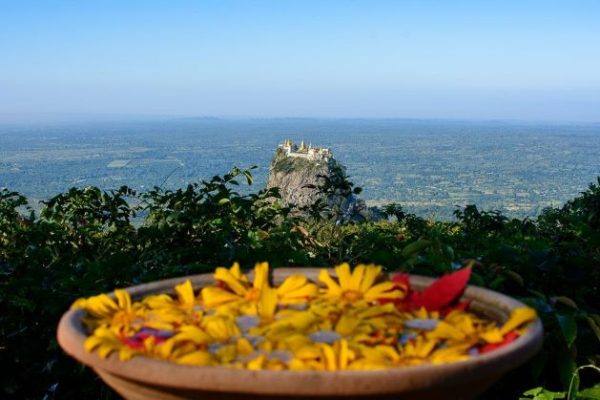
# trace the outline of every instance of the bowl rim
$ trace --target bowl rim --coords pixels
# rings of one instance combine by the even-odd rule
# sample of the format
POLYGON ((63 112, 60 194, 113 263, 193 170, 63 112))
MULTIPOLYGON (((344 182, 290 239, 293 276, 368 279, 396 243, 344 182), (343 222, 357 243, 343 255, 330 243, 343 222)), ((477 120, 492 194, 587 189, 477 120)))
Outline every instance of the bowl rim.
MULTIPOLYGON (((524 363, 542 347, 543 328, 540 318, 529 323, 527 332, 511 343, 496 350, 461 361, 436 365, 422 365, 366 371, 285 371, 235 369, 219 366, 189 366, 143 356, 136 356, 126 362, 120 361, 117 354, 113 353, 105 359, 100 358, 96 352, 86 352, 84 342, 88 336, 81 322, 84 310, 79 309, 66 311, 60 321, 57 331, 58 342, 65 352, 87 366, 99 371, 144 384, 178 389, 236 393, 249 393, 259 395, 297 395, 306 396, 391 394, 411 390, 422 390, 434 384, 448 386, 499 375, 524 363)), ((212 272, 162 280, 125 288, 134 299, 153 293, 173 293, 174 286, 190 279, 195 290, 214 282, 212 272)), ((480 303, 504 314, 504 319, 512 309, 526 306, 522 302, 500 293, 491 290, 469 285, 466 289, 463 297, 480 303)), ((272 270, 274 280, 278 281, 294 273, 302 273, 310 279, 314 279, 322 268, 299 267, 295 268, 276 268, 272 270)), ((411 285, 421 289, 436 279, 410 274, 411 285)))

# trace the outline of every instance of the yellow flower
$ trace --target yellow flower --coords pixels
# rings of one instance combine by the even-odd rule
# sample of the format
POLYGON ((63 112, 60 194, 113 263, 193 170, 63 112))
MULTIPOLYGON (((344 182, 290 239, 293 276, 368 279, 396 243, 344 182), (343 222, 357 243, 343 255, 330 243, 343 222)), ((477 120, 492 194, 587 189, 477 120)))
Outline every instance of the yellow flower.
POLYGON ((350 349, 348 341, 342 339, 331 345, 324 343, 317 343, 304 346, 294 351, 294 357, 291 363, 294 369, 308 369, 329 371, 344 370, 348 369, 349 364, 354 360, 356 353, 350 349))
POLYGON ((503 338, 501 333, 494 322, 483 320, 467 312, 456 310, 448 314, 444 320, 439 321, 437 325, 433 331, 427 333, 427 337, 433 339, 445 340, 450 344, 455 345, 460 343, 471 346, 481 342, 492 343, 496 343, 501 342, 503 338))
POLYGON ((174 343, 184 342, 188 341, 196 345, 206 347, 207 345, 215 340, 212 336, 207 333, 207 331, 191 325, 182 326, 177 334, 173 338, 174 343))
POLYGON ((268 263, 257 263, 254 270, 254 280, 251 286, 245 275, 242 274, 238 263, 235 263, 229 270, 222 267, 217 268, 215 272, 214 277, 217 281, 222 282, 226 288, 218 287, 207 287, 202 290, 201 294, 204 306, 208 308, 213 308, 225 305, 238 306, 244 303, 250 303, 255 305, 259 301, 261 290, 265 287, 269 287, 268 278, 268 263))
POLYGON ((445 347, 437 347, 442 342, 437 339, 430 338, 419 335, 413 340, 411 340, 402 346, 399 346, 400 354, 399 365, 416 365, 425 363, 438 364, 449 362, 459 361, 469 358, 468 351, 472 344, 469 343, 451 344, 445 343, 445 347))
POLYGON ((410 365, 421 363, 428 358, 438 344, 438 340, 434 339, 429 339, 419 335, 414 340, 410 340, 402 346, 399 346, 400 354, 403 363, 410 365))
POLYGON ((265 326, 250 329, 250 334, 263 336, 270 340, 277 341, 283 341, 296 334, 307 334, 311 329, 315 327, 319 320, 318 316, 312 312, 308 311, 298 311, 293 313, 289 313, 282 317, 265 326))
POLYGON ((156 329, 167 329, 171 330, 183 324, 195 324, 203 318, 203 311, 197 302, 191 282, 187 280, 181 284, 175 286, 176 298, 164 294, 149 296, 141 302, 149 309, 146 314, 146 321, 144 326, 156 329))
POLYGON ((204 330, 214 341, 221 342, 226 342, 232 338, 240 336, 241 332, 235 321, 232 317, 224 315, 215 315, 211 316, 208 316, 203 319, 201 326, 204 330))
POLYGON ((318 371, 371 370, 425 364, 436 364, 459 361, 490 350, 506 342, 505 336, 511 332, 522 333, 525 324, 537 318, 534 310, 527 308, 516 308, 502 326, 465 311, 455 310, 444 316, 435 311, 429 312, 423 308, 409 312, 400 312, 391 300, 405 297, 405 293, 382 275, 382 268, 371 265, 359 265, 352 272, 348 264, 338 265, 332 278, 326 269, 320 271, 318 279, 326 286, 322 289, 300 274, 291 275, 278 287, 269 286, 269 268, 267 263, 256 264, 251 282, 236 262, 231 268, 217 267, 214 276, 218 284, 203 289, 197 298, 189 279, 176 286, 174 296, 160 293, 133 303, 127 291, 116 289, 114 296, 100 295, 76 301, 73 306, 87 311, 83 319, 91 333, 85 342, 86 351, 95 351, 104 359, 115 351, 121 360, 126 360, 137 354, 185 365, 217 365, 254 370, 311 370, 318 371))
POLYGON ((401 359, 397 351, 391 346, 384 345, 370 346, 361 345, 357 348, 358 352, 357 360, 350 365, 350 369, 357 370, 374 370, 383 369, 391 367, 401 359))
POLYGON ((277 294, 279 303, 284 305, 297 304, 303 304, 308 302, 309 300, 318 296, 318 287, 316 284, 308 282, 308 280, 304 275, 294 274, 285 279, 285 280, 277 289, 277 294))
POLYGON ((118 351, 120 361, 125 361, 131 358, 135 354, 141 353, 140 352, 131 348, 123 343, 122 336, 118 333, 118 329, 105 327, 102 326, 95 329, 92 335, 91 335, 85 340, 84 344, 85 350, 89 352, 96 350, 99 356, 104 359, 108 357, 113 352, 118 351))
POLYGON ((375 284, 376 279, 381 275, 382 268, 378 266, 368 265, 358 265, 351 274, 349 264, 344 263, 334 268, 339 282, 337 282, 331 277, 326 269, 322 269, 319 274, 318 279, 327 286, 324 298, 333 299, 348 303, 354 303, 363 301, 368 302, 373 302, 382 299, 396 299, 403 298, 406 294, 398 290, 393 290, 397 286, 392 282, 388 281, 375 284))
POLYGON ((83 321, 88 328, 92 330, 99 326, 109 326, 130 328, 132 323, 137 322, 136 327, 139 328, 139 318, 142 307, 138 304, 132 305, 131 299, 127 291, 119 289, 115 289, 114 293, 116 300, 105 294, 102 294, 85 299, 79 299, 72 305, 72 309, 84 309, 92 318, 84 318, 83 321))
POLYGON ((344 337, 349 337, 354 336, 354 340, 361 341, 366 340, 372 343, 382 343, 388 341, 394 343, 400 330, 402 329, 402 321, 396 308, 393 304, 389 303, 384 305, 375 305, 367 308, 345 309, 342 313, 335 326, 335 331, 344 337), (380 334, 376 336, 371 335, 376 332, 380 334))

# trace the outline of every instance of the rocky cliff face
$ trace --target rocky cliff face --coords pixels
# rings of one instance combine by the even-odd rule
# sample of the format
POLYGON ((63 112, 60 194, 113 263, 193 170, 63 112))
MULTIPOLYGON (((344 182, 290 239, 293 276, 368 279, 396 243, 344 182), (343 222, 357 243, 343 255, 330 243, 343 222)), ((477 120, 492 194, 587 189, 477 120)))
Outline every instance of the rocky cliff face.
POLYGON ((267 188, 275 187, 279 187, 282 198, 282 202, 287 205, 293 204, 299 207, 309 206, 315 202, 319 196, 318 189, 306 187, 307 185, 318 186, 322 183, 318 175, 330 176, 332 169, 337 162, 332 158, 326 161, 324 160, 315 161, 297 157, 291 157, 286 155, 285 151, 279 148, 276 152, 271 163, 268 181, 267 188))
POLYGON ((344 179, 346 178, 344 167, 332 157, 325 160, 310 160, 305 158, 288 156, 283 148, 278 148, 271 163, 267 188, 278 187, 282 198, 282 203, 286 205, 294 205, 300 208, 309 206, 315 203, 321 197, 333 212, 339 215, 335 218, 343 220, 354 218, 364 204, 358 200, 354 194, 339 195, 337 191, 327 196, 319 192, 317 188, 324 183, 323 176, 335 181, 335 174, 341 174, 344 179))

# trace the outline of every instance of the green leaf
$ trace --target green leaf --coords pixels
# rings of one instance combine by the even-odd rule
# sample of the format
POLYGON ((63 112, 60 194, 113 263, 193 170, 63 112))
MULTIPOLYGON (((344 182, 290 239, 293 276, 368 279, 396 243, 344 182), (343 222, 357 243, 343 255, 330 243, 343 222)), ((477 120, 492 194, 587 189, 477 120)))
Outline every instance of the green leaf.
POLYGON ((245 177, 248 185, 252 185, 253 181, 253 179, 252 174, 248 171, 243 171, 243 174, 245 177))
POLYGON ((418 253, 432 244, 429 240, 422 240, 424 239, 411 243, 405 247, 402 251, 402 256, 407 258, 412 256, 418 253))
POLYGON ((600 400, 600 384, 598 384, 593 387, 581 390, 578 394, 577 400, 600 400))
POLYGON ((572 346, 577 336, 577 326, 576 321, 574 316, 570 314, 556 314, 556 318, 569 348, 572 346))
POLYGON ((599 341, 600 339, 600 326, 597 322, 593 317, 594 316, 587 316, 586 319, 587 320, 590 327, 598 339, 599 341))
POLYGON ((520 400, 546 400, 565 399, 565 392, 553 392, 541 387, 537 387, 529 390, 523 393, 523 396, 529 396, 527 397, 521 397, 520 400))
POLYGON ((558 369, 560 378, 563 388, 568 390, 571 385, 571 381, 576 370, 577 366, 573 356, 567 349, 558 352, 557 359, 558 369))
POLYGON ((541 387, 538 387, 531 389, 523 393, 523 395, 532 396, 539 395, 537 394, 543 393, 541 392, 545 390, 541 387))
POLYGON ((223 205, 229 203, 230 203, 230 199, 228 198, 223 198, 218 201, 218 205, 223 205))

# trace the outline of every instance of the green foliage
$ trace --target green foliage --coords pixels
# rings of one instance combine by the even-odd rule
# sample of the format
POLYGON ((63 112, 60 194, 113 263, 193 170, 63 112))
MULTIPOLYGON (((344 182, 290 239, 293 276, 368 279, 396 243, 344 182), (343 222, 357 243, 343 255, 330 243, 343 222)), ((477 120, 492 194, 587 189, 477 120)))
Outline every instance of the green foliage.
MULTIPOLYGON (((39 217, 30 209, 25 197, 7 190, 0 191, 0 363, 6 372, 0 375, 0 398, 28 399, 77 398, 112 398, 112 392, 88 371, 59 351, 54 334, 60 316, 76 298, 148 281, 209 271, 218 265, 229 265, 235 260, 250 268, 255 261, 267 260, 273 265, 321 266, 343 261, 379 263, 389 271, 405 271, 436 276, 468 264, 473 267, 472 282, 518 297, 537 309, 547 331, 543 351, 524 367, 512 373, 492 389, 485 398, 516 398, 528 388, 537 387, 521 395, 528 399, 597 398, 596 378, 576 366, 600 363, 600 313, 598 299, 600 280, 600 236, 599 228, 600 182, 560 208, 547 209, 536 219, 510 219, 496 211, 483 211, 472 205, 456 210, 454 223, 427 220, 405 212, 400 204, 389 204, 380 213, 391 220, 363 220, 344 217, 340 203, 321 201, 303 211, 281 205, 277 188, 241 195, 238 186, 252 183, 251 171, 234 168, 231 172, 175 190, 154 189, 140 194, 126 187, 107 192, 93 187, 71 189, 45 202, 39 217)), ((323 181, 321 192, 344 199, 359 192, 342 172, 323 181)))
POLYGON ((600 368, 593 365, 585 365, 575 369, 571 375, 569 384, 566 391, 554 392, 541 387, 530 389, 522 394, 527 397, 521 397, 520 400, 552 400, 556 399, 579 400, 600 400, 600 383, 585 389, 580 389, 580 372, 586 369, 591 369, 600 372, 600 368))

